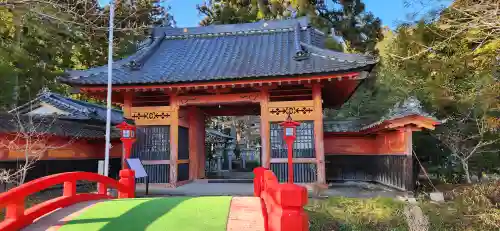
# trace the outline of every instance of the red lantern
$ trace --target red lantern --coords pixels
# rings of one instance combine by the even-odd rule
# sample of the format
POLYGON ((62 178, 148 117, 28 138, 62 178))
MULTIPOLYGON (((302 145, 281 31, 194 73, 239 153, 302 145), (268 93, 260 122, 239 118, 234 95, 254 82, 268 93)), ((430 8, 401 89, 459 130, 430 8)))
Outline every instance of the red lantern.
POLYGON ((124 149, 124 153, 122 157, 122 169, 127 169, 126 159, 130 158, 132 145, 136 140, 136 127, 133 125, 127 123, 127 122, 124 121, 115 127, 121 130, 120 135, 121 133, 121 137, 120 140, 122 141, 124 149))
POLYGON ((288 182, 292 185, 294 181, 293 178, 293 144, 296 139, 296 127, 300 125, 300 123, 292 120, 291 116, 289 113, 287 120, 279 124, 283 127, 284 135, 284 137, 283 137, 287 145, 288 155, 288 182))

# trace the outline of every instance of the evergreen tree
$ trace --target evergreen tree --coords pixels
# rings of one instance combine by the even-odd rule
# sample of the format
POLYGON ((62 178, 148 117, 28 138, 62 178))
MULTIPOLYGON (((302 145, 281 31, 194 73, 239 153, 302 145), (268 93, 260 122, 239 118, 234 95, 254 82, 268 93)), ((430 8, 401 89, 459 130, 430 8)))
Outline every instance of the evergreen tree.
MULTIPOLYGON (((297 0, 293 1, 283 0, 213 0, 205 4, 197 6, 199 13, 206 16, 199 24, 203 26, 214 24, 228 24, 254 22, 261 20, 295 18, 293 17, 309 16, 314 25, 323 31, 328 34, 333 33, 338 36, 342 37, 348 48, 346 51, 361 52, 376 54, 375 44, 382 39, 381 24, 380 19, 375 17, 370 13, 365 11, 365 6, 361 0, 334 0, 330 1, 316 0, 297 0)), ((338 50, 343 50, 342 46, 330 37, 326 42, 327 48, 338 50)))
MULTIPOLYGON (((4 90, 0 92, 0 107, 7 109, 30 100, 44 87, 64 93, 66 88, 55 80, 62 75, 66 69, 81 69, 107 64, 107 32, 109 13, 109 8, 100 6, 97 1, 71 0, 61 1, 55 0, 29 1, 8 0, 0 3, 0 79, 4 85, 4 90)), ((132 4, 125 1, 117 1, 116 7, 114 52, 117 59, 134 52, 136 48, 136 42, 148 36, 150 27, 161 23, 168 24, 173 22, 172 18, 160 4, 160 0, 137 0, 132 4)))

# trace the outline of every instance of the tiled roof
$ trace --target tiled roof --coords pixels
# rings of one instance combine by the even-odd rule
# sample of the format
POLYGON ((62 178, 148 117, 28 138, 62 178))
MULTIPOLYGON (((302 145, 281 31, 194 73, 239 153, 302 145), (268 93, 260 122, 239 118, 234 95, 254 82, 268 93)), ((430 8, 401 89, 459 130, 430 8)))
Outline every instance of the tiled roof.
POLYGON ((421 104, 419 100, 414 97, 410 97, 401 103, 396 103, 393 108, 390 109, 388 113, 381 118, 377 120, 373 120, 359 119, 354 118, 346 120, 338 121, 339 120, 331 121, 324 121, 324 132, 356 132, 363 131, 381 124, 385 121, 393 120, 409 116, 417 115, 429 118, 436 121, 441 122, 445 122, 439 120, 430 114, 424 111, 421 104))
POLYGON ((214 129, 206 128, 205 131, 206 129, 206 134, 213 135, 213 136, 217 136, 228 139, 234 139, 236 138, 225 134, 220 131, 214 129))
MULTIPOLYGON (((69 98, 55 93, 44 90, 33 100, 11 111, 12 112, 18 111, 22 114, 30 111, 39 107, 42 102, 50 105, 56 108, 69 113, 69 115, 59 115, 60 118, 82 120, 95 120, 99 122, 106 122, 106 107, 99 105, 86 102, 69 98)), ((118 124, 123 121, 122 111, 114 109, 112 109, 111 114, 111 124, 118 124)))
MULTIPOLYGON (((324 49, 324 43, 325 35, 309 25, 307 18, 301 18, 279 21, 264 21, 244 24, 224 25, 190 28, 169 28, 163 27, 155 28, 151 38, 144 42, 142 48, 130 57, 114 62, 113 69, 113 84, 152 84, 241 79, 246 78, 261 78, 277 76, 289 76, 330 73, 339 73, 353 71, 370 70, 376 62, 373 58, 356 54, 347 54, 324 49)), ((64 82, 76 85, 102 85, 107 83, 107 66, 100 66, 81 71, 68 71, 69 76, 60 79, 64 82)))
MULTIPOLYGON (((34 116, 30 117, 26 115, 17 117, 16 115, 10 114, 0 114, 0 133, 18 133, 18 132, 35 137, 39 135, 54 135, 64 137, 72 137, 73 139, 86 138, 95 138, 100 139, 105 137, 105 127, 101 125, 95 125, 89 124, 83 121, 67 120, 51 116, 50 117, 46 116, 42 117, 38 116, 34 116)), ((120 136, 118 129, 112 127, 111 134, 111 138, 119 138, 120 136)))

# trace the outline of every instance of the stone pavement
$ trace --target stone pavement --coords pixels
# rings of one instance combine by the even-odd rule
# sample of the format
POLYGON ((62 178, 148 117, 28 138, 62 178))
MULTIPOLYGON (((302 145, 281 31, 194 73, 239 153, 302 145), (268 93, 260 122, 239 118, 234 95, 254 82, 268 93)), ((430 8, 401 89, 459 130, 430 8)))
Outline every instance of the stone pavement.
POLYGON ((264 231, 264 216, 263 218, 261 203, 260 198, 256 197, 232 197, 231 203, 227 226, 227 231, 264 231))

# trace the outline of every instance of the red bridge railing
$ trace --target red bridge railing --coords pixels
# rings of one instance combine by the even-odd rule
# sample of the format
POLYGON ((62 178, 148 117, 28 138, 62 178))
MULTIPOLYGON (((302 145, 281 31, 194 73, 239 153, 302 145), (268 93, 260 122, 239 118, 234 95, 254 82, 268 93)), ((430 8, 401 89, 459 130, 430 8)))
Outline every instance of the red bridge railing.
POLYGON ((135 186, 134 171, 129 169, 120 170, 120 180, 118 181, 111 178, 94 173, 86 172, 70 172, 57 174, 44 177, 28 182, 22 185, 0 194, 0 209, 6 208, 5 219, 0 222, 0 230, 5 231, 18 230, 30 224, 36 219, 59 208, 63 208, 76 203, 85 201, 105 199, 112 199, 113 197, 107 194, 108 188, 115 188, 118 192, 118 198, 131 198, 135 197, 135 186), (28 196, 58 184, 63 184, 63 195, 59 197, 40 203, 28 209, 25 209, 25 200, 28 196), (76 188, 76 182, 81 180, 95 182, 97 182, 98 188, 97 193, 77 193, 76 188))
POLYGON ((261 167, 254 169, 254 195, 261 198, 266 231, 305 231, 309 230, 308 217, 303 208, 307 203, 308 197, 306 188, 295 184, 279 184, 278 180, 272 171, 261 167))

